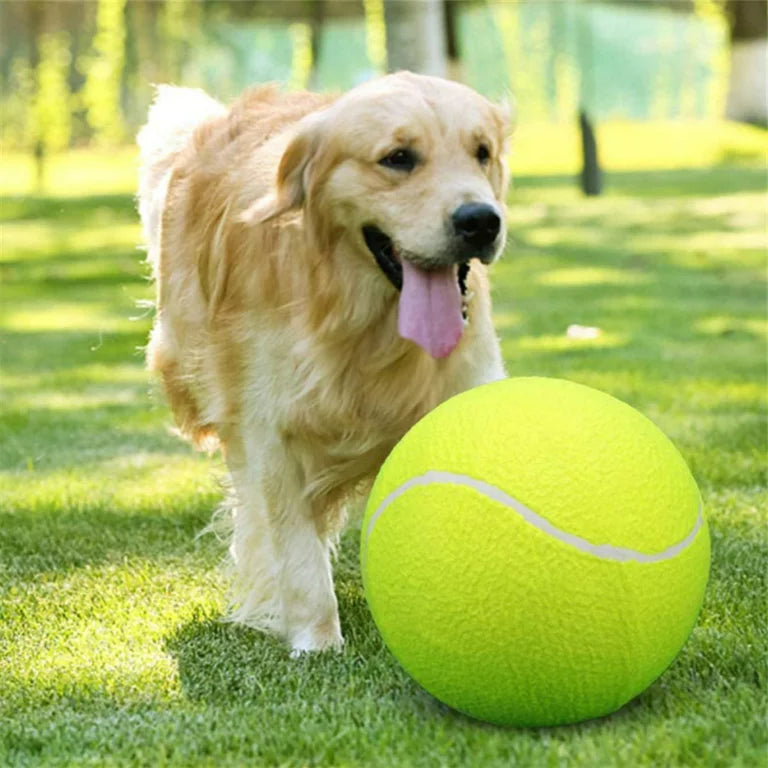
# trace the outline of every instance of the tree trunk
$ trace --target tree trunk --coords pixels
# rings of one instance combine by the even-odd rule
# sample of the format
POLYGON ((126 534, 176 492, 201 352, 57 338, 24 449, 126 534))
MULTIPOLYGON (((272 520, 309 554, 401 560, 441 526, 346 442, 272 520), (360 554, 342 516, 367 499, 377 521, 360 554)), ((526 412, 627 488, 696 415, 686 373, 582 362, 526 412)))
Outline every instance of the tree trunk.
POLYGON ((442 0, 385 0, 384 6, 386 29, 388 71, 406 70, 444 77, 447 73, 445 32, 446 26, 444 9, 442 0))
MULTIPOLYGON (((37 78, 40 59, 39 41, 44 25, 44 18, 46 10, 46 6, 38 2, 28 2, 25 7, 27 12, 27 27, 30 38, 30 46, 29 61, 30 67, 35 77, 35 90, 38 91, 37 78)), ((41 193, 45 186, 46 149, 42 133, 36 124, 34 128, 35 133, 32 145, 32 152, 35 164, 36 192, 41 193)))
POLYGON ((763 0, 728 0, 727 9, 731 32, 731 67, 726 108, 726 116, 730 119, 764 125, 768 125, 768 4, 763 0))
POLYGON ((582 191, 588 196, 596 196, 601 194, 602 188, 602 173, 600 168, 596 136, 590 120, 586 112, 582 110, 579 115, 579 120, 582 143, 583 168, 580 179, 582 191))
POLYGON ((445 27, 445 41, 447 56, 447 68, 448 76, 452 79, 460 82, 464 80, 461 62, 461 54, 459 46, 458 18, 459 12, 459 4, 454 0, 442 0, 444 9, 445 27))
POLYGON ((321 39, 326 19, 326 5, 325 0, 315 0, 311 7, 312 12, 310 18, 311 40, 311 68, 308 85, 310 89, 317 89, 319 85, 316 80, 320 61, 321 49, 321 39))

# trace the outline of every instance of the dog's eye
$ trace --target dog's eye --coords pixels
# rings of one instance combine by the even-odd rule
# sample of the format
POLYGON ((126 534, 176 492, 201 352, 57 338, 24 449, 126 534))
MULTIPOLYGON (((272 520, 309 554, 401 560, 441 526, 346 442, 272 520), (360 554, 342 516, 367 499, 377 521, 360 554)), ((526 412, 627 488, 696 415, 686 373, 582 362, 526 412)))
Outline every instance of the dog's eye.
POLYGON ((487 163, 490 158, 490 152, 488 147, 484 144, 480 144, 477 149, 476 153, 476 157, 479 162, 483 165, 487 163))
POLYGON ((385 167, 395 170, 409 172, 415 167, 417 160, 416 156, 411 150, 404 148, 399 148, 379 160, 379 164, 385 167))

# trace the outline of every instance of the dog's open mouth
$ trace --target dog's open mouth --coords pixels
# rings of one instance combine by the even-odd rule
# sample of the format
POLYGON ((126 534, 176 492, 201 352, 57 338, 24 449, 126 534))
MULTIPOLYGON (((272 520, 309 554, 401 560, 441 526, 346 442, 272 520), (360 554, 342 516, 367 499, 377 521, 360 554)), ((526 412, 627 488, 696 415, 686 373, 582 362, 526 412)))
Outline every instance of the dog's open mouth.
MULTIPOLYGON (((401 261, 397 258, 392 240, 382 231, 377 226, 365 226, 362 231, 366 243, 381 270, 398 291, 402 291, 403 277, 401 261)), ((470 267, 469 261, 459 264, 457 272, 457 280, 462 297, 467 297, 467 286, 466 282, 470 267)), ((466 304, 463 308, 463 315, 466 320, 466 304)))
POLYGON ((379 267, 387 278, 398 291, 402 291, 403 279, 403 273, 402 266, 396 257, 393 243, 391 239, 376 226, 365 226, 362 231, 366 244, 373 255, 379 267))
POLYGON ((428 270, 414 264, 407 259, 399 258, 391 238, 376 226, 365 226, 362 231, 365 242, 385 276, 400 293, 398 321, 398 330, 401 336, 417 343, 434 357, 441 358, 450 354, 458 343, 468 319, 467 310, 467 279, 470 267, 469 262, 428 270))

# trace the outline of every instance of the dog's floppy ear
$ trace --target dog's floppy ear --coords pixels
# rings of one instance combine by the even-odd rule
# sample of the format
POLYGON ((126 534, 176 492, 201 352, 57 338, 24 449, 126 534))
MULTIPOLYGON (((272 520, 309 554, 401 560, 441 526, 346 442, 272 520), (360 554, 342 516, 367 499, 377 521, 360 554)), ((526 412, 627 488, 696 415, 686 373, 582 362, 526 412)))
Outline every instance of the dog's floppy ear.
POLYGON ((305 198, 309 168, 318 146, 321 133, 322 114, 314 113, 301 120, 297 127, 297 131, 285 149, 278 165, 274 190, 258 200, 243 213, 242 220, 247 223, 265 222, 285 212, 301 205, 305 198))

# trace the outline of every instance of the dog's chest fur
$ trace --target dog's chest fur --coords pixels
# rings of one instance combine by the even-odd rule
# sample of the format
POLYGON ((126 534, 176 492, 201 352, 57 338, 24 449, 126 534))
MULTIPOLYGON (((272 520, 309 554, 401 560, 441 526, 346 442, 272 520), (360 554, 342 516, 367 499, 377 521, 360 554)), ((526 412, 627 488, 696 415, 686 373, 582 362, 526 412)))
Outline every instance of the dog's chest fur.
POLYGON ((376 331, 390 343, 378 345, 372 336, 325 339, 285 323, 261 330, 251 339, 253 346, 245 371, 244 401, 240 404, 244 423, 250 423, 255 433, 261 429, 276 430, 300 461, 310 497, 317 497, 319 507, 334 499, 340 499, 372 479, 384 458, 404 433, 433 406, 464 388, 463 369, 470 365, 472 338, 461 343, 466 347, 447 360, 435 361, 411 343, 397 338, 394 328, 396 305, 376 331))

